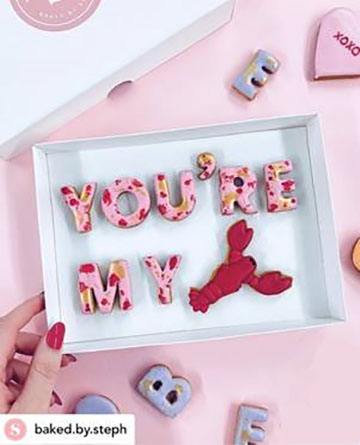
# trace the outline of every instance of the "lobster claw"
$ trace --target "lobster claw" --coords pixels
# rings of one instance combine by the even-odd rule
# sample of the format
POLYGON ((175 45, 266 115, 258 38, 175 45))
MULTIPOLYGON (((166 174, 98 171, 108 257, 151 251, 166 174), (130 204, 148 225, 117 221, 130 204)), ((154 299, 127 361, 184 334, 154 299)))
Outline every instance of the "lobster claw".
POLYGON ((234 224, 229 228, 227 238, 228 238, 228 242, 230 249, 230 253, 233 249, 233 251, 243 252, 248 245, 251 241, 253 236, 253 229, 247 227, 247 224, 245 220, 240 220, 234 224))
POLYGON ((273 272, 268 272, 258 277, 253 275, 247 282, 252 288, 262 294, 267 295, 276 295, 281 293, 290 288, 292 284, 293 279, 291 277, 284 275, 278 271, 271 271, 273 272))
POLYGON ((206 313, 209 307, 209 303, 207 299, 203 293, 197 289, 191 288, 189 295, 190 299, 190 304, 195 312, 200 311, 203 313, 206 313))

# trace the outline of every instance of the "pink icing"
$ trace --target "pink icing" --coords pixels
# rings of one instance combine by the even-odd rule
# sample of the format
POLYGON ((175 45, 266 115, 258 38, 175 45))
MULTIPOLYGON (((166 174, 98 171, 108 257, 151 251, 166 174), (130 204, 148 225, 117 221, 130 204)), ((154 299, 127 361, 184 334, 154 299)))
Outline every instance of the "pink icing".
POLYGON ((173 206, 170 201, 170 197, 168 185, 166 177, 164 174, 157 174, 154 179, 154 186, 156 195, 158 212, 165 218, 172 221, 179 221, 188 217, 194 209, 196 203, 195 188, 193 173, 190 171, 184 171, 180 173, 181 203, 177 206, 173 206))
POLYGON ((264 167, 267 199, 267 207, 269 212, 278 212, 292 210, 297 207, 297 197, 286 197, 282 194, 287 194, 295 190, 296 186, 295 181, 290 179, 284 180, 280 180, 280 175, 291 172, 293 169, 292 164, 290 160, 286 160, 268 164, 264 167))
POLYGON ((213 154, 209 153, 202 153, 198 155, 197 159, 197 163, 198 167, 202 169, 203 171, 198 174, 198 178, 201 180, 206 180, 212 177, 215 172, 216 168, 216 160, 213 154))
POLYGON ((102 209, 107 219, 114 225, 121 228, 130 228, 138 225, 144 221, 149 214, 151 203, 149 194, 142 182, 134 178, 123 178, 116 180, 104 190, 102 198, 102 209), (135 212, 134 212, 129 215, 125 215, 121 213, 118 207, 117 200, 120 195, 126 193, 130 193, 134 195, 137 201, 138 206, 135 212))
POLYGON ((81 233, 89 232, 92 229, 90 212, 93 202, 94 197, 96 190, 96 183, 86 183, 83 187, 80 196, 78 194, 76 190, 73 186, 65 186, 61 188, 61 192, 64 198, 65 202, 73 214, 75 221, 77 231, 81 233))
POLYGON ((346 8, 335 8, 329 12, 322 18, 318 35, 315 60, 315 79, 323 79, 339 77, 360 77, 360 29, 358 15, 353 11, 346 8))
POLYGON ((223 168, 219 171, 220 180, 220 190, 221 212, 224 215, 230 215, 234 213, 234 206, 236 202, 245 214, 250 214, 257 213, 257 209, 255 205, 251 203, 250 196, 255 192, 257 185, 257 180, 255 175, 248 167, 243 166, 223 168))
POLYGON ((83 314, 91 314, 95 312, 95 300, 101 313, 110 313, 113 308, 115 299, 118 290, 120 309, 126 311, 131 309, 133 305, 131 298, 131 288, 129 270, 127 260, 113 261, 110 266, 107 281, 107 286, 105 290, 99 267, 96 263, 91 263, 83 264, 79 267, 78 276, 79 274, 78 283, 83 314))
POLYGON ((145 265, 151 273, 158 287, 158 299, 161 304, 168 304, 172 302, 172 282, 176 272, 180 266, 181 260, 181 255, 173 255, 167 259, 166 263, 164 268, 161 267, 158 261, 155 257, 151 256, 144 258, 144 263, 145 265))

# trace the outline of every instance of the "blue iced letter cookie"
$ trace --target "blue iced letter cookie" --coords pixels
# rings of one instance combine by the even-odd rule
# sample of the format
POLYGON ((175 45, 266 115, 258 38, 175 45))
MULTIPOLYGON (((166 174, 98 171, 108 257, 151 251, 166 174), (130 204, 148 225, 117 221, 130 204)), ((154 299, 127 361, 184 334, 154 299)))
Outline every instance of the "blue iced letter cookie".
POLYGON ((268 421, 268 412, 266 409, 244 405, 242 405, 239 410, 234 440, 234 445, 245 445, 252 444, 255 442, 260 442, 264 440, 265 434, 264 430, 258 426, 254 426, 253 423, 264 422, 268 421))
POLYGON ((164 414, 173 418, 183 410, 191 398, 191 387, 188 381, 183 378, 177 377, 173 377, 169 369, 163 365, 158 365, 152 367, 140 381, 137 386, 138 391, 155 407, 164 414))
POLYGON ((258 87, 264 86, 268 79, 268 74, 274 74, 279 69, 280 63, 276 58, 266 51, 258 50, 253 58, 244 70, 234 81, 233 86, 236 90, 250 100, 253 100, 256 96, 258 92, 258 87))

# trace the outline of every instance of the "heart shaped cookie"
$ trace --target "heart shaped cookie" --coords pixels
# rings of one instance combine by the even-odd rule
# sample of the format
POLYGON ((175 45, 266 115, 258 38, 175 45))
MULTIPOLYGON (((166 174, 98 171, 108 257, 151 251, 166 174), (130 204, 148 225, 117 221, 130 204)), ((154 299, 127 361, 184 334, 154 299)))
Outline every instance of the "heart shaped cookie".
POLYGON ((156 365, 151 368, 140 381, 137 386, 138 391, 155 407, 164 414, 173 418, 183 410, 191 398, 191 387, 188 381, 180 377, 174 377, 168 367, 161 365, 156 365))
POLYGON ((337 8, 332 10, 324 16, 321 22, 317 42, 315 60, 315 79, 344 78, 360 76, 360 23, 358 18, 352 10, 344 8, 337 8))

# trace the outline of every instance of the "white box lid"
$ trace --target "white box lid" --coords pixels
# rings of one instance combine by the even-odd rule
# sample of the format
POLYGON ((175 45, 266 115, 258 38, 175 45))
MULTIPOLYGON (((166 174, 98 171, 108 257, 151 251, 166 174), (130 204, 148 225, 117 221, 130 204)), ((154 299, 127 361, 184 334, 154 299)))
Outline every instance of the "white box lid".
MULTIPOLYGON (((153 65, 148 59, 143 67, 135 66, 136 61, 146 54, 151 60, 151 51, 167 42, 171 38, 184 31, 182 39, 189 40, 187 47, 194 41, 185 32, 194 32, 191 26, 205 16, 220 10, 225 5, 232 5, 234 1, 224 0, 142 0, 102 1, 91 17, 79 26, 59 32, 51 32, 31 26, 19 17, 9 0, 0 2, 0 19, 2 30, 3 51, 0 57, 0 123, 0 146, 41 121, 47 116, 98 85, 102 80, 112 78, 113 86, 120 82, 135 79, 162 61, 157 59, 153 65)), ((55 7, 63 1, 70 0, 40 0, 48 2, 55 7)), ((109 84, 105 84, 106 91, 97 92, 105 97, 109 90, 109 84)), ((172 56, 173 49, 169 48, 168 55, 172 56)), ((184 42, 178 49, 184 49, 184 42)), ((163 48, 162 55, 168 54, 163 48)), ((208 22, 208 32, 212 30, 208 22)), ((91 99, 88 106, 95 102, 91 99)), ((218 27, 214 21, 213 28, 218 27)), ((29 2, 37 0, 25 0, 29 2)))

